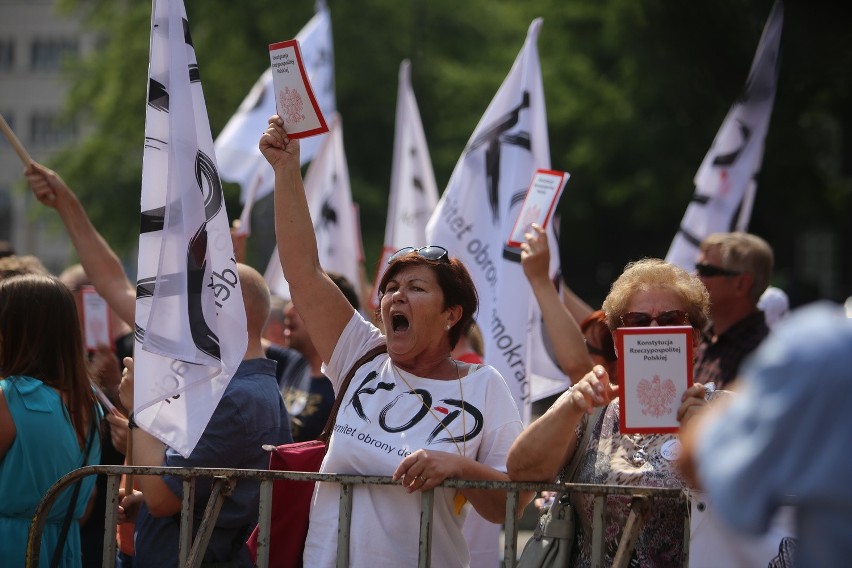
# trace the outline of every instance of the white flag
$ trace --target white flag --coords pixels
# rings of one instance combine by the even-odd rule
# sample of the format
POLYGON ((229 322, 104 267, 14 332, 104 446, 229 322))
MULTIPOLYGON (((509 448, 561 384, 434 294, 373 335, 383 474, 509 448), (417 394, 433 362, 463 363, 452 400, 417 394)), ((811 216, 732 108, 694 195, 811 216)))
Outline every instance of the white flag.
POLYGON ((141 201, 142 216, 139 243, 136 321, 134 412, 137 424, 186 457, 197 443, 230 380, 244 356, 247 343, 246 318, 221 185, 213 153, 213 143, 200 79, 183 0, 155 0, 153 10, 141 201))
POLYGON ((783 21, 783 3, 776 2, 766 23, 742 94, 731 108, 696 174, 694 181, 696 189, 665 260, 689 271, 693 270, 700 242, 711 233, 747 230, 756 185, 755 180, 762 162, 765 141, 774 102, 778 71, 780 44, 783 21))
POLYGON ((532 396, 530 381, 531 333, 534 322, 539 320, 538 309, 520 264, 519 250, 504 247, 517 217, 535 170, 550 167, 550 160, 543 87, 536 43, 542 20, 537 18, 530 25, 526 41, 513 66, 473 133, 427 226, 427 240, 432 244, 444 246, 466 264, 477 288, 480 300, 478 319, 485 341, 485 361, 501 372, 515 397, 524 420, 529 421, 532 396))
MULTIPOLYGON (((343 141, 342 121, 336 113, 329 122, 330 131, 309 167, 305 177, 304 186, 316 237, 320 263, 325 271, 337 273, 345 277, 358 289, 359 283, 360 240, 355 238, 358 232, 343 141)), ((289 288, 284 280, 276 246, 265 273, 266 281, 273 293, 285 298, 289 298, 289 288)))
POLYGON ((386 267, 387 258, 397 250, 406 246, 426 246, 426 225, 438 202, 438 191, 419 111, 410 80, 410 62, 405 60, 400 64, 398 93, 395 122, 395 137, 388 210, 383 248, 380 256, 370 300, 373 308, 377 308, 377 288, 386 267))
MULTIPOLYGON (((269 117, 276 113, 271 67, 263 73, 215 141, 216 154, 224 180, 240 184, 242 189, 241 201, 245 203, 252 187, 257 184, 258 177, 264 179, 254 197, 259 200, 272 191, 274 178, 271 167, 258 149, 258 141, 262 132, 266 130, 269 117)), ((318 104, 324 116, 329 118, 336 110, 334 76, 334 61, 330 13, 324 2, 320 3, 314 16, 302 29, 296 37, 299 42, 305 68, 318 104)), ((301 165, 311 161, 327 134, 301 139, 301 165)))
POLYGON ((283 273, 283 269, 280 260, 279 254, 276 245, 273 249, 270 259, 264 272, 264 279, 272 294, 286 300, 290 299, 289 285, 285 279, 283 273))

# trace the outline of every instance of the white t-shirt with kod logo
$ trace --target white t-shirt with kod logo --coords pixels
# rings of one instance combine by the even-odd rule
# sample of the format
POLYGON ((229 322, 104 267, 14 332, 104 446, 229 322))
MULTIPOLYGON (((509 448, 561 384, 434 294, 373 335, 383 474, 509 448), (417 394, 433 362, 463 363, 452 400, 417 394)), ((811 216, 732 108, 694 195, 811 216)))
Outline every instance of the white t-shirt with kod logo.
MULTIPOLYGON (((460 448, 466 456, 505 473, 509 448, 523 428, 515 402, 501 375, 490 366, 483 366, 458 380, 440 380, 418 377, 393 366, 387 354, 382 354, 361 367, 354 376, 341 404, 330 446, 322 466, 321 472, 377 476, 391 476, 405 456, 419 449, 459 454, 460 448)), ((356 485, 354 489, 350 543, 350 567, 396 567, 417 565, 421 494, 418 490, 410 494, 400 485, 356 485)), ((339 484, 318 483, 315 490, 303 565, 313 568, 336 566, 339 498, 339 484)), ((468 548, 461 530, 469 505, 457 516, 454 511, 455 488, 435 488, 431 560, 434 567, 466 567, 469 562, 468 548)), ((341 335, 329 363, 323 370, 337 389, 345 374, 362 355, 386 340, 376 327, 355 314, 341 335)))

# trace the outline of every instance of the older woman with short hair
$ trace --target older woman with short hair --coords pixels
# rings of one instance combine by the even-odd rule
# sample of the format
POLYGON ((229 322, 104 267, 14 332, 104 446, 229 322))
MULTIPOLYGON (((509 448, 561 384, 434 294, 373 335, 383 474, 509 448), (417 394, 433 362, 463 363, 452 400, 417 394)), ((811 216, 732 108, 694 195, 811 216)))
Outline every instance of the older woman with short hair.
MULTIPOLYGON (((619 432, 619 386, 599 364, 559 398, 544 415, 526 429, 513 444, 508 461, 508 472, 514 481, 553 481, 573 455, 585 429, 592 428, 591 437, 574 478, 559 480, 567 482, 665 487, 687 487, 675 463, 677 436, 672 434, 626 435, 619 432), (595 423, 589 423, 588 417, 600 406, 606 406, 595 423)), ((657 259, 645 259, 628 265, 623 273, 614 283, 603 307, 611 331, 624 326, 691 325, 695 343, 708 317, 709 296, 700 281, 680 268, 657 259)), ((658 500, 650 517, 645 521, 634 550, 634 565, 646 567, 680 565, 682 561, 685 505, 682 500, 658 500)), ((604 524, 604 564, 611 564, 629 512, 630 496, 608 496, 604 524)), ((579 517, 575 564, 582 567, 590 565, 593 499, 591 495, 577 493, 571 496, 579 517)), ((683 393, 677 416, 683 426, 705 403, 705 390, 701 384, 694 384, 683 393)))
MULTIPOLYGON (((276 236, 281 263, 293 300, 323 361, 326 374, 338 392, 345 375, 361 357, 383 343, 388 350, 360 367, 346 391, 321 471, 345 474, 392 476, 404 486, 368 485, 355 486, 349 551, 350 567, 417 565, 421 491, 435 489, 431 558, 434 566, 461 567, 469 565, 469 553, 461 530, 469 503, 485 518, 498 524, 505 516, 505 492, 436 487, 448 478, 508 481, 504 466, 509 448, 523 427, 506 381, 492 367, 455 361, 450 353, 478 307, 476 291, 465 266, 441 246, 407 247, 393 255, 379 286, 380 314, 385 333, 362 318, 325 274, 318 260, 317 246, 300 173, 298 140, 290 140, 279 117, 273 116, 259 146, 275 173, 276 236)), ((303 563, 314 568, 336 565, 338 517, 338 486, 319 482, 315 490, 303 563)))

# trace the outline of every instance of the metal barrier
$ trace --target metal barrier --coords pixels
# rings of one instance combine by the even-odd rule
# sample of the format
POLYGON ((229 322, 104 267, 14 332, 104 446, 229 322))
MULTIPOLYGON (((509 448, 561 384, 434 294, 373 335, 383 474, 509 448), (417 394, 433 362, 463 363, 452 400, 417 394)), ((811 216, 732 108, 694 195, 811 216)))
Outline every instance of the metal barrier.
MULTIPOLYGON (((88 466, 73 471, 61 478, 49 489, 36 509, 30 529, 27 547, 26 564, 27 568, 38 567, 41 537, 48 513, 61 492, 82 477, 99 474, 107 475, 107 501, 102 565, 106 568, 114 568, 116 556, 116 541, 115 532, 120 476, 124 474, 143 475, 169 475, 183 478, 179 552, 179 567, 196 568, 200 565, 224 500, 239 479, 260 480, 258 557, 257 568, 268 568, 270 520, 273 481, 281 479, 340 483, 340 506, 337 563, 338 568, 347 568, 354 485, 399 485, 387 477, 272 471, 266 470, 122 466, 88 466), (193 528, 194 484, 197 477, 213 477, 212 492, 193 542, 193 528)), ((605 498, 609 495, 631 495, 631 509, 612 567, 624 567, 628 564, 646 514, 653 508, 655 498, 671 498, 684 500, 684 567, 688 566, 688 557, 690 530, 688 497, 681 489, 600 485, 481 481, 448 479, 440 486, 457 488, 498 489, 507 491, 504 556, 504 568, 515 568, 517 561, 518 504, 520 491, 565 491, 595 494, 592 528, 592 567, 602 567, 604 544, 604 520, 605 498)), ((421 493, 421 516, 418 567, 430 567, 434 489, 421 493)))

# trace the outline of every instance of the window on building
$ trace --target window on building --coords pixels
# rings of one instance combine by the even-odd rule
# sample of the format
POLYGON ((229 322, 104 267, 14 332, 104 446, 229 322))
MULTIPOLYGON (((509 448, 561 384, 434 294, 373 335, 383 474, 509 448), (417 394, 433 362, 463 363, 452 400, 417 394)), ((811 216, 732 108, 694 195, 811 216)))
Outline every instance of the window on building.
POLYGON ((15 44, 13 39, 0 39, 0 70, 7 71, 13 70, 15 61, 15 44))
POLYGON ((56 71, 60 70, 63 60, 67 57, 77 57, 79 50, 78 41, 75 39, 35 39, 31 45, 31 69, 35 71, 56 71))
POLYGON ((59 145, 70 141, 74 139, 76 135, 76 124, 54 113, 45 112, 33 114, 30 118, 30 140, 33 145, 48 146, 59 145))

